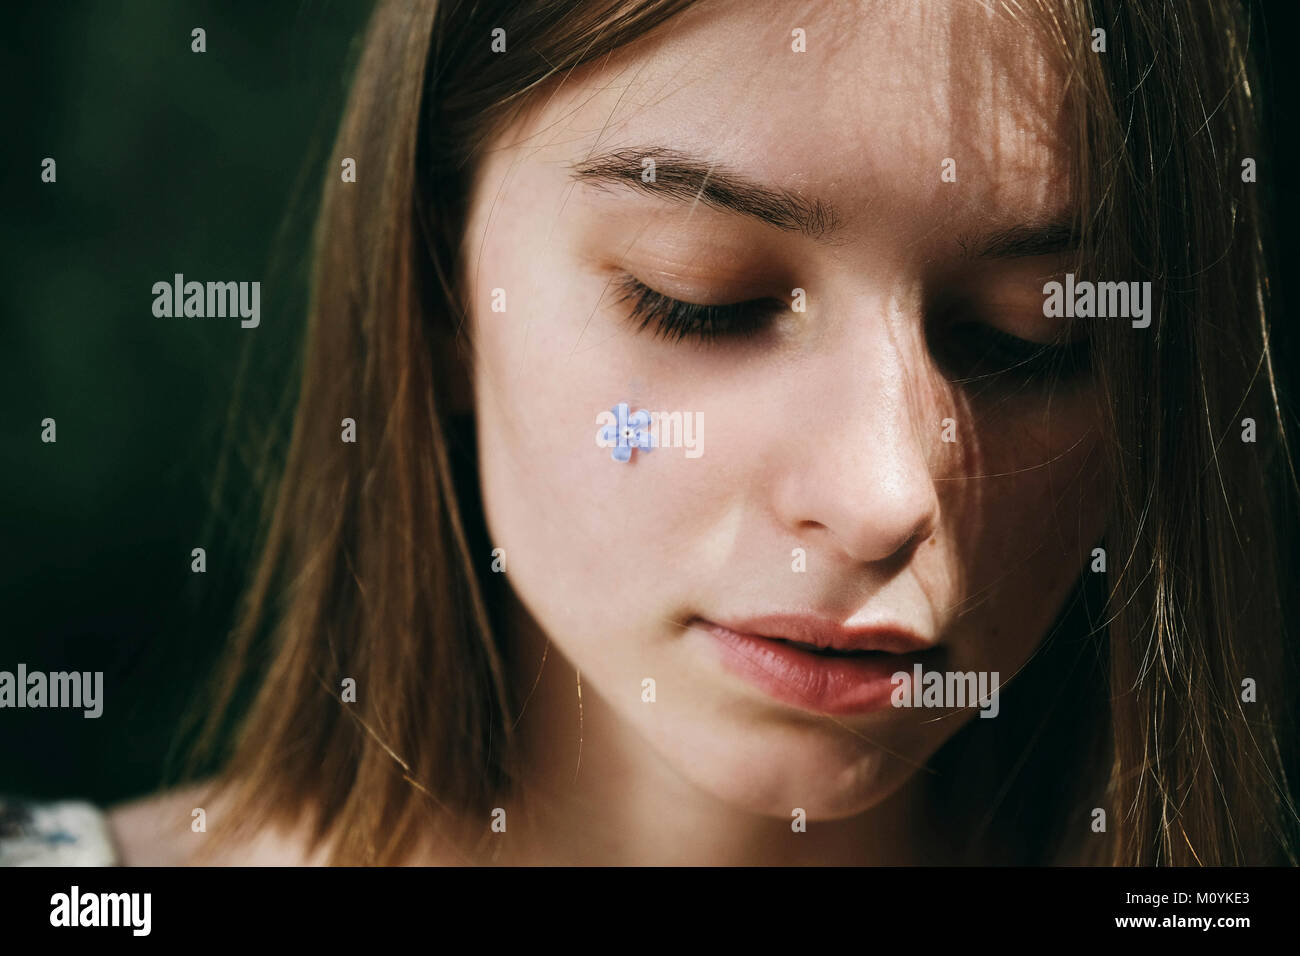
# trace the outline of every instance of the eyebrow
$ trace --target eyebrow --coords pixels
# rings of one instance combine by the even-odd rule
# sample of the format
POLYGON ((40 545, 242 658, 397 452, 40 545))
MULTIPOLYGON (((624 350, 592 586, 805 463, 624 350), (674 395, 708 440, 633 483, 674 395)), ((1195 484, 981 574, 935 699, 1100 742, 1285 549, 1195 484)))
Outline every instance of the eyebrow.
POLYGON ((664 198, 688 202, 699 201, 715 208, 739 214, 788 232, 796 232, 825 242, 840 228, 841 220, 831 205, 825 201, 807 199, 787 190, 765 186, 722 164, 704 160, 676 150, 662 147, 621 149, 593 156, 571 167, 573 179, 599 186, 627 186, 664 198), (646 182, 642 178, 647 158, 654 163, 654 182, 646 182))
POLYGON ((966 238, 957 240, 968 257, 986 259, 1009 259, 1060 254, 1076 250, 1080 244, 1080 236, 1073 219, 1064 217, 1047 221, 1019 225, 987 235, 977 240, 966 238))
MULTIPOLYGON (((635 189, 660 198, 692 203, 699 202, 826 243, 833 242, 844 221, 829 201, 806 198, 790 191, 761 184, 731 168, 666 146, 619 149, 597 154, 570 166, 572 179, 599 187, 621 186, 635 189), (654 181, 644 181, 645 160, 653 160, 654 181)), ((958 237, 958 242, 967 257, 986 259, 1010 259, 1063 253, 1075 249, 1080 241, 1071 219, 1063 218, 1019 225, 980 238, 958 237)))

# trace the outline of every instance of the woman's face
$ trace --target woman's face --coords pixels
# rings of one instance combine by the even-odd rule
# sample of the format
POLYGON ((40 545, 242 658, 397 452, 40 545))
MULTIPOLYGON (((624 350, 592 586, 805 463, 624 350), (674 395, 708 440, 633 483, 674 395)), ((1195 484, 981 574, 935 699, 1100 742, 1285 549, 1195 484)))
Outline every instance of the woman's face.
MULTIPOLYGON (((980 707, 894 707, 894 671, 972 672, 1004 687, 1042 641, 1100 535, 1102 506, 1094 397, 1080 346, 1061 345, 1062 320, 1043 316, 1043 283, 1063 268, 1070 213, 1059 82, 1024 25, 970 3, 788 5, 740 0, 692 7, 655 36, 550 85, 529 115, 499 139, 479 169, 464 246, 473 322, 475 396, 486 519, 516 596, 593 692, 686 779, 734 806, 788 819, 794 806, 821 820, 857 814, 886 798, 980 707), (618 404, 665 415, 652 450, 603 448, 597 437, 618 404), (638 296, 632 280, 680 302, 746 307, 690 312, 638 296), (789 641, 833 647, 844 653, 819 654, 789 641)), ((984 702, 991 719, 1017 720, 1010 707, 984 702)))

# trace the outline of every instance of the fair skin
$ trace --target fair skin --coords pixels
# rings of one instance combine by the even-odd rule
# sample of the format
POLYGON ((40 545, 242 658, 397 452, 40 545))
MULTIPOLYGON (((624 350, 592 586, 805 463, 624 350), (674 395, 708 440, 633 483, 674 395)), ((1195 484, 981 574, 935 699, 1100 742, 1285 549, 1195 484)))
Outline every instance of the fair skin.
MULTIPOLYGON (((1068 216, 1059 81, 1022 27, 970 3, 809 5, 724 2, 690 9, 652 37, 553 84, 483 158, 463 246, 472 307, 473 387, 486 518, 514 594, 511 675, 525 708, 519 722, 528 801, 504 803, 510 825, 497 850, 497 863, 943 863, 947 850, 919 809, 925 761, 978 710, 885 709, 837 715, 779 698, 722 667, 716 637, 691 622, 810 612, 851 626, 890 622, 919 637, 948 671, 999 671, 1004 688, 1042 640, 1101 533, 1103 480, 1094 455, 1098 421, 1086 375, 1051 385, 1005 379, 961 384, 942 343, 957 341, 939 313, 1041 344, 1063 333, 1042 311, 1042 283, 1063 265, 1044 243, 1005 243, 1068 216), (770 299, 785 304, 762 326, 705 343, 637 329, 615 287, 626 274, 670 298, 711 305, 770 299), (715 170, 834 210, 833 229, 816 234, 762 222, 674 189, 673 157, 686 155, 715 170), (706 426, 701 456, 666 447, 616 463, 595 441, 597 414, 616 405, 700 415, 706 426), (656 147, 661 176, 640 187, 574 179, 575 168, 613 150, 639 157, 656 147), (807 52, 791 51, 793 28, 806 30, 807 52), (807 832, 791 831, 793 809, 806 812, 807 832), (956 182, 941 180, 944 159, 955 158, 956 182), (791 310, 793 288, 805 289, 806 310, 791 310), (492 311, 493 289, 505 289, 506 311, 492 311), (655 680, 655 702, 643 700, 644 679, 655 680)), ((117 809, 112 822, 133 863, 189 839, 189 813, 200 793, 117 809), (183 824, 160 834, 160 815, 183 824)), ((304 862, 300 835, 257 846, 258 861, 304 862)))

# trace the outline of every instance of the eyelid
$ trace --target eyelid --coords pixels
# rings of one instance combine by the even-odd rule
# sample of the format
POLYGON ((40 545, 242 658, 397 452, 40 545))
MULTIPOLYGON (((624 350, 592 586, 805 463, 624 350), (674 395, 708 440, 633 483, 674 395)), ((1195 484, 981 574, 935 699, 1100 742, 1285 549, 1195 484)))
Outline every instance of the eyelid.
POLYGON ((1042 311, 1043 296, 1037 287, 1030 289, 1020 283, 992 283, 957 284, 940 289, 926 306, 927 322, 938 328, 948 328, 967 323, 986 325, 1014 338, 1042 347, 1068 344, 1076 335, 1058 319, 1045 317, 1042 311))
POLYGON ((624 267, 615 281, 622 283, 630 281, 663 297, 687 305, 703 307, 720 307, 758 300, 763 297, 745 298, 745 292, 754 288, 756 278, 745 274, 728 274, 725 270, 719 271, 710 266, 703 274, 699 268, 687 272, 686 266, 667 268, 655 266, 635 269, 624 267), (709 299, 714 301, 696 301, 700 299, 709 299))
POLYGON ((707 342, 726 336, 740 338, 759 329, 776 313, 785 309, 786 305, 768 297, 718 304, 697 303, 667 295, 648 285, 630 273, 624 273, 610 282, 620 293, 617 302, 624 303, 631 302, 629 318, 640 332, 656 325, 656 334, 675 342, 691 337, 707 342))
POLYGON ((943 340, 936 353, 942 363, 957 363, 950 368, 961 367, 956 379, 964 382, 1005 380, 1022 384, 1054 378, 1061 383, 1079 379, 1091 366, 1091 337, 1086 337, 1072 341, 1043 343, 1021 338, 986 322, 969 321, 954 323, 941 333, 943 340), (994 365, 981 374, 972 374, 991 358, 994 365))

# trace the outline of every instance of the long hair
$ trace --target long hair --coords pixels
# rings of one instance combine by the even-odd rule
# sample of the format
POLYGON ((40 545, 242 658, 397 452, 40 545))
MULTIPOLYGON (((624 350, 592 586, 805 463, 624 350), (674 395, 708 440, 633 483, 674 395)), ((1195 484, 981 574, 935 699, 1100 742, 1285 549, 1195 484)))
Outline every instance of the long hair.
MULTIPOLYGON (((533 0, 529 3, 383 0, 373 13, 329 167, 314 240, 313 286, 297 407, 282 473, 270 483, 259 553, 194 753, 225 764, 219 783, 234 799, 224 821, 236 830, 298 824, 309 809, 314 846, 328 844, 332 862, 401 863, 423 833, 453 834, 467 815, 481 821, 516 780, 508 637, 495 619, 500 575, 490 575, 470 432, 452 412, 457 366, 469 348, 461 253, 467 206, 483 146, 571 72, 671 23, 691 0, 533 0), (491 51, 493 29, 504 29, 508 53, 491 51), (356 182, 340 180, 343 159, 356 160, 356 182), (340 440, 345 418, 355 423, 355 443, 340 440)), ((1014 688, 1043 718, 996 737, 974 720, 936 755, 941 802, 964 790, 972 858, 1182 864, 1294 861, 1296 813, 1285 776, 1291 739, 1280 689, 1283 666, 1271 475, 1288 463, 1264 326, 1267 294, 1255 187, 1241 179, 1241 159, 1257 156, 1255 102, 1244 15, 1219 4, 1102 2, 1003 5, 1033 25, 1061 59, 1079 161, 1076 179, 1086 266, 1100 276, 1153 281, 1159 307, 1149 330, 1099 326, 1094 347, 1114 496, 1105 542, 1110 564, 1105 576, 1085 574, 1075 599, 1014 688), (984 792, 972 801, 957 771, 983 753, 984 792), (1239 442, 1242 417, 1257 421, 1258 443, 1239 442), (1108 52, 1091 51, 1093 28, 1106 29, 1108 52), (1095 808, 1106 811, 1106 832, 1094 833, 1095 808), (1242 702, 1244 680, 1256 682, 1254 702, 1242 702)))

